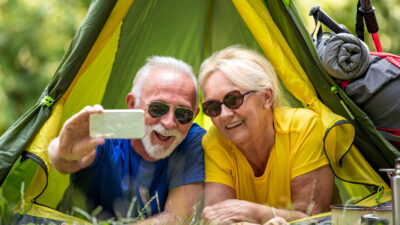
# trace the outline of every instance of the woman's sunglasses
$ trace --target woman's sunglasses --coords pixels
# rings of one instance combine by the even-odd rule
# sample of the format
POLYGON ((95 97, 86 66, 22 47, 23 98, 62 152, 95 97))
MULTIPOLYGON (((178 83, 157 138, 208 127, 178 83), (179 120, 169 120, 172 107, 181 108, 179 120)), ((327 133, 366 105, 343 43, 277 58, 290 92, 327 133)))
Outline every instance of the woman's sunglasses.
POLYGON ((203 109, 203 112, 207 115, 211 117, 215 117, 221 114, 221 105, 223 104, 229 108, 232 109, 236 109, 240 107, 243 103, 244 99, 244 95, 245 96, 251 93, 256 92, 255 90, 251 90, 246 92, 243 94, 239 93, 241 92, 237 90, 229 92, 225 95, 222 102, 216 100, 212 100, 204 102, 202 105, 203 109))
POLYGON ((170 107, 175 108, 174 110, 174 114, 177 121, 182 124, 186 124, 190 122, 193 118, 193 111, 189 109, 184 107, 180 107, 171 105, 161 102, 154 101, 149 104, 146 109, 149 114, 154 118, 158 118, 168 113, 170 109, 170 107))

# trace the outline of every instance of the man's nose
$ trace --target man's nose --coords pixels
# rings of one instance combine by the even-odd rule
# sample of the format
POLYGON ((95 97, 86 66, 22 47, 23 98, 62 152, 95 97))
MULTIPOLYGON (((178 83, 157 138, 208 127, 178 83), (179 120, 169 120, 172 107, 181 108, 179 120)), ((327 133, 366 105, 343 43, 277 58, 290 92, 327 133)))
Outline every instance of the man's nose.
POLYGON ((175 119, 174 110, 171 108, 168 112, 168 113, 162 116, 160 122, 166 129, 176 128, 177 127, 177 123, 175 119))

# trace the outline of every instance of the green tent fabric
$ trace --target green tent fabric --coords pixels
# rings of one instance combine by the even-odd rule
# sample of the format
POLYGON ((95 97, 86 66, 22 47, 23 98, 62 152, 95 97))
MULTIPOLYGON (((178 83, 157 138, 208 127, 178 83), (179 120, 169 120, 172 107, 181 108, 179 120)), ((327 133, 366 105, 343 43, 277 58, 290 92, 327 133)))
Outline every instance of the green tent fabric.
MULTIPOLYGON (((364 157, 373 169, 393 167, 394 158, 400 156, 399 152, 376 131, 370 119, 338 88, 334 91, 330 88, 336 85, 323 69, 309 35, 292 1, 271 0, 267 1, 255 0, 232 1, 196 0, 189 1, 183 0, 139 0, 109 1, 93 0, 81 27, 75 36, 52 79, 35 105, 0 137, 0 184, 8 200, 16 205, 17 212, 23 210, 28 216, 48 218, 43 212, 47 211, 35 203, 24 209, 25 205, 21 205, 21 187, 26 194, 23 198, 25 202, 37 203, 56 208, 69 183, 68 176, 60 174, 50 165, 46 150, 49 141, 57 135, 62 125, 67 119, 86 105, 101 104, 106 108, 125 108, 124 100, 131 87, 131 83, 137 70, 143 65, 147 57, 153 55, 169 55, 186 61, 197 71, 201 61, 215 51, 234 44, 239 44, 262 52, 269 58, 280 73, 281 62, 289 62, 295 67, 299 65, 307 76, 313 87, 308 87, 309 94, 316 91, 318 98, 335 113, 349 120, 339 119, 331 127, 327 127, 327 144, 332 129, 343 126, 347 129, 352 123, 356 132, 354 143, 362 155, 350 145, 345 147, 347 152, 342 155, 334 169, 347 164, 354 158, 353 162, 364 157), (275 29, 280 29, 267 40, 258 35, 259 27, 271 27, 275 29), (279 43, 279 48, 287 49, 291 54, 285 55, 267 47, 269 43, 279 43), (282 57, 282 61, 276 60, 274 53, 282 57), (267 16, 265 12, 269 12, 272 22, 267 16)), ((377 193, 381 178, 373 171, 366 175, 374 178, 372 182, 356 177, 357 182, 340 176, 340 171, 336 174, 339 179, 367 186, 367 197, 377 193)), ((307 102, 294 98, 298 95, 292 86, 283 87, 285 96, 292 106, 315 107, 307 102)), ((207 128, 210 122, 204 115, 199 115, 195 121, 207 128)), ((54 211, 54 221, 74 221, 74 218, 58 217, 54 211)), ((292 79, 280 74, 280 78, 283 84, 291 83, 286 79, 292 79)), ((387 181, 386 175, 379 174, 387 181)), ((324 115, 331 112, 322 111, 324 115)), ((312 99, 319 104, 319 100, 312 99)))

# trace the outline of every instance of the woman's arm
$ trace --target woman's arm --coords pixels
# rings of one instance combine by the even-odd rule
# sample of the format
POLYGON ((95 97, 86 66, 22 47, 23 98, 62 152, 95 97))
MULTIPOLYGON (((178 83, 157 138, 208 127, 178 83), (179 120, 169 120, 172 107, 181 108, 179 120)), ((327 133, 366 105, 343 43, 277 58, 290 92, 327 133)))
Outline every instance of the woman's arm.
POLYGON ((204 203, 206 207, 207 207, 228 199, 236 199, 236 195, 234 189, 226 185, 220 183, 210 182, 206 182, 205 187, 205 199, 204 203))
POLYGON ((203 211, 203 218, 206 222, 210 222, 216 224, 229 224, 239 222, 246 222, 262 224, 271 219, 278 216, 290 221, 307 217, 307 207, 311 202, 315 202, 311 214, 315 214, 328 210, 333 188, 333 176, 328 165, 316 170, 297 177, 292 182, 292 195, 293 205, 295 210, 291 210, 279 209, 264 205, 242 200, 237 200, 235 192, 231 187, 223 184, 211 182, 207 182, 205 186, 205 207, 203 211))
POLYGON ((293 205, 294 209, 300 211, 309 215, 313 215, 329 211, 329 208, 333 194, 334 186, 334 176, 328 164, 317 169, 294 178, 291 183, 292 197, 293 205))
MULTIPOLYGON (((277 212, 278 211, 268 206, 241 200, 237 200, 235 191, 230 187, 223 184, 211 182, 207 182, 205 186, 205 207, 203 211, 203 219, 207 222, 214 224, 230 224, 240 222, 262 224, 275 216, 273 211, 277 212)), ((281 214, 289 216, 293 214, 286 210, 279 210, 281 214)))

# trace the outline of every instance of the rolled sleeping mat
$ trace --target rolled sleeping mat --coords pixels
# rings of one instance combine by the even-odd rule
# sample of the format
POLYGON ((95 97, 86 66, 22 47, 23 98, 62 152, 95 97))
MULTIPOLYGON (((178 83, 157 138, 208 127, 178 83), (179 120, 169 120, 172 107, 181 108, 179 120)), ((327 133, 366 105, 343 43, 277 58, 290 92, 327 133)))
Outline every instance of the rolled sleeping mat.
POLYGON ((351 80, 356 78, 364 74, 368 68, 369 64, 369 50, 366 44, 355 36, 351 34, 345 33, 337 33, 339 34, 334 34, 328 37, 324 36, 317 45, 317 51, 321 59, 322 63, 324 67, 331 76, 343 80, 351 80))

